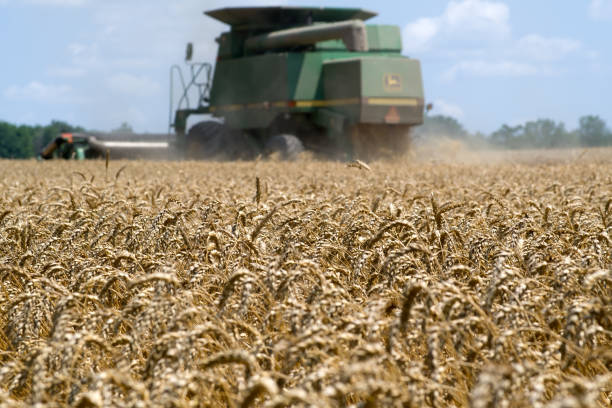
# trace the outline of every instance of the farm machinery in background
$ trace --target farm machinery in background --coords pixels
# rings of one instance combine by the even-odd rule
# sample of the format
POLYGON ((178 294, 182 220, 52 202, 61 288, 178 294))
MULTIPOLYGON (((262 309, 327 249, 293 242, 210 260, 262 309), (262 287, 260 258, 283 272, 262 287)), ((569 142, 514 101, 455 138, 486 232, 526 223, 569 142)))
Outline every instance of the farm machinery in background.
POLYGON ((173 134, 165 135, 165 147, 160 139, 127 134, 125 140, 110 142, 104 134, 73 134, 73 144, 77 137, 85 138, 92 152, 109 151, 111 156, 145 157, 150 153, 157 157, 163 152, 167 158, 199 159, 216 158, 232 160, 254 158, 261 154, 277 153, 289 159, 306 149, 334 158, 353 158, 370 159, 402 152, 409 148, 411 127, 422 124, 425 110, 420 61, 402 56, 400 27, 387 25, 367 25, 363 23, 377 14, 363 9, 341 8, 259 7, 254 8, 226 8, 205 12, 208 16, 229 25, 231 29, 217 37, 218 51, 214 73, 212 64, 191 61, 193 50, 191 43, 187 44, 186 59, 190 77, 187 81, 180 67, 175 65, 170 68, 170 102, 169 129, 173 134), (188 130, 188 118, 193 115, 207 115, 210 119, 197 123, 188 130), (177 82, 181 87, 175 109, 173 98, 177 82))
POLYGON ((92 132, 82 133, 63 133, 48 144, 40 152, 37 158, 45 160, 61 158, 81 160, 86 159, 104 158, 107 154, 116 159, 172 159, 172 151, 166 134, 161 135, 149 134, 115 133, 92 132))

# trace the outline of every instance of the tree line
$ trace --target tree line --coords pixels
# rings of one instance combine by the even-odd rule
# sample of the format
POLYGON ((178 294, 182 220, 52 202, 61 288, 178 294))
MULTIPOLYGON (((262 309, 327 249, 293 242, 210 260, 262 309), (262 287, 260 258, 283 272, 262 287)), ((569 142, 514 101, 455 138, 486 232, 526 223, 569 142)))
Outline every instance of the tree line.
POLYGON ((488 135, 479 132, 473 133, 468 132, 459 121, 452 117, 441 115, 434 115, 425 117, 425 123, 415 131, 418 138, 425 139, 431 137, 447 137, 462 140, 476 147, 492 147, 509 149, 585 147, 612 146, 612 132, 608 127, 603 119, 594 115, 587 115, 580 118, 578 128, 571 130, 566 129, 564 123, 548 119, 539 119, 514 126, 505 124, 495 131, 488 135))
MULTIPOLYGON (((579 128, 572 130, 567 130, 564 124, 550 119, 539 119, 515 126, 504 124, 497 130, 487 135, 479 132, 473 133, 468 132, 460 122, 452 117, 441 115, 426 116, 424 124, 415 130, 416 138, 423 139, 434 137, 447 137, 461 140, 475 147, 488 147, 512 149, 612 146, 612 132, 601 117, 590 115, 584 116, 579 119, 579 128)), ((34 157, 44 146, 64 132, 86 132, 81 126, 74 126, 62 121, 54 120, 49 125, 43 126, 14 125, 7 122, 0 121, 0 158, 10 158, 21 159, 34 157)), ((115 131, 132 131, 127 123, 115 131)))
POLYGON ((23 159, 33 157, 37 155, 39 151, 51 141, 58 137, 61 133, 70 132, 83 132, 86 130, 79 126, 74 126, 62 121, 53 120, 49 125, 43 126, 14 125, 0 120, 0 158, 6 158, 23 159))

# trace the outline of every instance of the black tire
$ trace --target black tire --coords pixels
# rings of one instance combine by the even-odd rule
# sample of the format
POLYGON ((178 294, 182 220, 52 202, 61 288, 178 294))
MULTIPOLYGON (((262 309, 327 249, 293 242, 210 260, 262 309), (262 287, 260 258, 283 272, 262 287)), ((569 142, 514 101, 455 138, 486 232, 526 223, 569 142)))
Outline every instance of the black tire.
POLYGON ((231 130, 221 123, 213 121, 206 121, 195 124, 189 131, 187 135, 186 148, 186 157, 192 159, 238 160, 246 160, 255 158, 260 152, 254 140, 247 134, 238 130, 231 130))
POLYGON ((186 136, 186 158, 191 159, 209 159, 214 158, 220 155, 222 149, 224 136, 228 133, 227 128, 221 123, 213 121, 204 121, 198 123, 191 127, 186 136))
POLYGON ((288 134, 279 134, 271 137, 267 140, 264 149, 266 154, 268 155, 276 153, 279 154, 280 158, 284 160, 295 160, 299 154, 305 150, 302 142, 296 136, 288 134))
POLYGON ((239 130, 232 130, 227 133, 222 147, 222 151, 221 155, 223 159, 230 160, 251 160, 257 157, 261 152, 259 147, 254 139, 248 134, 239 130))

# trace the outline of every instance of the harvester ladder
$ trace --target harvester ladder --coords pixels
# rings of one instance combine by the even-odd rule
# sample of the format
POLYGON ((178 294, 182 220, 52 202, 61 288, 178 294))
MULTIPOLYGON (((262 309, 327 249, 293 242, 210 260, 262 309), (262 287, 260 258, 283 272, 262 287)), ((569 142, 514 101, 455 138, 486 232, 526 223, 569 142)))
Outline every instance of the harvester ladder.
POLYGON ((209 94, 211 85, 212 65, 209 63, 187 63, 191 77, 190 81, 186 83, 181 67, 176 64, 172 65, 170 69, 170 84, 169 107, 169 126, 168 131, 170 134, 175 124, 173 120, 174 106, 174 92, 175 74, 178 78, 182 91, 175 110, 186 109, 192 109, 189 94, 192 88, 197 89, 198 101, 195 108, 203 107, 209 100, 209 94))

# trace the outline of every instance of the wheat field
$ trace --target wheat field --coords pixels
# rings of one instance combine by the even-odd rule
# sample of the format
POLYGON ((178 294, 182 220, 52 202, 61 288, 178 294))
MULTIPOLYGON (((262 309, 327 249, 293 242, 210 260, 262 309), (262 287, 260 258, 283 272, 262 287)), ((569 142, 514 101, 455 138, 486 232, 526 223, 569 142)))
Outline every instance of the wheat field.
POLYGON ((426 160, 418 155, 393 162, 351 163, 324 162, 306 158, 293 162, 260 161, 231 163, 110 161, 68 162, 0 161, 0 406, 175 407, 319 406, 324 407, 445 407, 587 407, 612 405, 612 150, 465 155, 452 148, 426 160))

